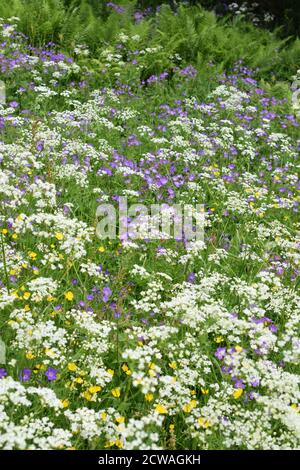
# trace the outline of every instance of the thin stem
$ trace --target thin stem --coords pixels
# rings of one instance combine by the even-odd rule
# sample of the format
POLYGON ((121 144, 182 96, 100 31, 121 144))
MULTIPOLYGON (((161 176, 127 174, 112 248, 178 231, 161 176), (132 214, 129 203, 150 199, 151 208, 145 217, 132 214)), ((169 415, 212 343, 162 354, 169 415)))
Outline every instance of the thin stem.
POLYGON ((6 281, 6 285, 8 293, 9 295, 10 293, 10 286, 8 274, 7 270, 6 257, 4 245, 4 238, 2 232, 1 234, 1 248, 3 260, 4 273, 6 281))

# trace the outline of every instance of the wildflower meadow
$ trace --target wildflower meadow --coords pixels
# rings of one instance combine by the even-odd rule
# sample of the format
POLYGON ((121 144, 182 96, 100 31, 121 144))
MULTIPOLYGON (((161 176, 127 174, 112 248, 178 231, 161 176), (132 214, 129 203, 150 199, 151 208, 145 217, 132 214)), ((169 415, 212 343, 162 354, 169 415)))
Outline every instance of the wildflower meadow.
POLYGON ((284 38, 264 24, 272 18, 262 14, 263 24, 232 5, 224 17, 203 6, 180 2, 170 5, 125 0, 116 2, 41 0, 0 0, 0 397, 0 448, 7 450, 236 450, 299 449, 300 440, 300 337, 300 207, 300 131, 300 41, 295 37, 284 38))

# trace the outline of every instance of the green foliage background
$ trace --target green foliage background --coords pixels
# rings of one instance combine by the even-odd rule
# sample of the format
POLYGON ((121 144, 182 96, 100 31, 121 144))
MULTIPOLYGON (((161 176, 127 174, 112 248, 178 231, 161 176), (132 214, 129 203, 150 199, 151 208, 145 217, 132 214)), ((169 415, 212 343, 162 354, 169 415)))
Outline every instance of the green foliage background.
POLYGON ((167 62, 167 58, 172 54, 178 53, 186 62, 205 67, 211 61, 221 70, 229 70, 236 61, 242 58, 247 66, 261 68, 261 76, 267 79, 288 80, 296 73, 300 63, 300 40, 288 37, 282 40, 277 29, 273 32, 258 28, 241 18, 218 18, 213 11, 204 10, 201 5, 189 6, 181 3, 177 8, 175 14, 169 5, 163 4, 159 11, 146 16, 142 21, 134 23, 131 18, 140 4, 137 0, 125 0, 116 2, 126 10, 121 15, 108 6, 106 0, 16 0, 0 0, 0 17, 5 18, 15 16, 20 18, 19 28, 29 39, 32 44, 41 46, 50 41, 54 41, 61 48, 71 51, 76 44, 86 44, 97 60, 101 48, 114 45, 120 32, 130 35, 139 34, 143 39, 145 47, 163 46, 160 60, 156 62, 155 67, 151 64, 151 73, 160 72, 162 64, 167 62))

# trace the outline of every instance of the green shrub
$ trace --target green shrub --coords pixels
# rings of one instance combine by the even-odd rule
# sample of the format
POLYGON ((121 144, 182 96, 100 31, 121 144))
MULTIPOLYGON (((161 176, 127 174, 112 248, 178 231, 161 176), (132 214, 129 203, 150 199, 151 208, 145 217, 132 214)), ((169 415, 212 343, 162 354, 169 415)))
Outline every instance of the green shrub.
POLYGON ((272 32, 257 27, 241 18, 217 18, 215 14, 198 6, 179 6, 175 13, 168 5, 162 5, 160 11, 147 16, 137 24, 133 17, 137 2, 133 0, 119 2, 125 11, 119 13, 108 7, 105 2, 86 0, 12 0, 9 4, 4 0, 0 0, 0 17, 6 19, 13 16, 19 17, 19 29, 28 36, 31 44, 41 46, 50 41, 54 41, 70 52, 76 44, 84 44, 88 46, 94 58, 99 59, 103 48, 114 47, 119 40, 120 32, 130 37, 138 34, 140 38, 140 48, 155 47, 160 46, 161 52, 149 63, 143 63, 142 79, 153 73, 158 73, 165 69, 174 65, 173 55, 179 55, 183 65, 189 63, 203 67, 211 61, 220 69, 229 70, 241 58, 246 65, 252 68, 260 67, 260 75, 267 79, 274 76, 281 80, 289 80, 292 75, 296 73, 300 59, 300 40, 279 39, 278 31, 272 32))

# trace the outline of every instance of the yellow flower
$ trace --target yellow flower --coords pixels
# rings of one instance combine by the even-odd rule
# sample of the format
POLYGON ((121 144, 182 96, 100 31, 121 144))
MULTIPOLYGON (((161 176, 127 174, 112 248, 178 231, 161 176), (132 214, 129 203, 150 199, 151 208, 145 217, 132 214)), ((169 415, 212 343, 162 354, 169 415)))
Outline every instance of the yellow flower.
POLYGON ((123 423, 124 423, 125 419, 123 416, 119 416, 116 418, 116 422, 120 424, 123 423))
POLYGON ((74 379, 74 382, 80 384, 82 384, 84 382, 82 378, 80 377, 78 377, 74 379))
POLYGON ((239 353, 243 351, 243 348, 242 347, 237 345, 235 348, 235 350, 239 353))
POLYGON ((107 373, 113 376, 114 374, 114 370, 110 369, 109 370, 108 368, 107 373))
POLYGON ((190 402, 184 405, 183 406, 183 411, 187 413, 191 412, 191 410, 197 406, 197 401, 195 400, 191 400, 190 402))
POLYGON ((113 441, 108 441, 106 442, 104 447, 107 448, 112 447, 113 446, 115 442, 113 441))
POLYGON ((34 260, 37 256, 37 254, 35 252, 31 251, 29 253, 28 251, 28 256, 32 259, 34 260))
POLYGON ((186 414, 187 413, 191 412, 192 408, 190 405, 191 404, 186 404, 184 405, 183 406, 183 410, 186 414))
POLYGON ((65 400, 61 400, 61 405, 62 403, 63 408, 67 408, 70 404, 70 401, 67 399, 63 399, 65 400))
POLYGON ((106 412, 102 412, 101 415, 100 414, 102 420, 105 421, 107 417, 107 413, 106 412))
POLYGON ((148 401, 152 401, 154 397, 155 396, 151 393, 147 393, 146 395, 145 393, 145 400, 148 401))
POLYGON ((115 445, 119 448, 123 448, 123 444, 121 440, 119 439, 118 438, 115 442, 115 445))
POLYGON ((112 389, 111 394, 112 392, 113 397, 117 398, 120 397, 121 394, 120 389, 119 387, 112 389))
POLYGON ((158 404, 155 409, 155 412, 159 414, 167 414, 168 412, 165 406, 160 404, 158 404))
POLYGON ((82 393, 83 398, 84 398, 88 401, 92 401, 93 396, 88 392, 90 391, 86 391, 82 393))
POLYGON ((68 366, 68 370, 72 371, 76 371, 77 369, 77 365, 74 363, 69 363, 68 366))
POLYGON ((218 336, 213 340, 217 343, 220 343, 224 340, 222 336, 218 336))
POLYGON ((12 237, 15 241, 18 237, 18 236, 15 232, 12 236, 12 237))
POLYGON ((2 234, 5 235, 9 232, 8 231, 7 229, 2 229, 2 234))
POLYGON ((74 296, 74 295, 71 291, 67 291, 65 294, 65 296, 66 300, 71 301, 73 300, 74 296))
POLYGON ((127 373, 125 374, 127 375, 131 375, 132 373, 127 365, 128 364, 123 364, 121 368, 122 368, 123 372, 127 373))
POLYGON ((243 393, 243 389, 239 388, 235 390, 233 394, 234 399, 238 399, 243 393))
POLYGON ((56 354, 55 353, 52 349, 48 348, 45 348, 45 354, 50 357, 55 357, 56 354))
POLYGON ((210 425, 209 421, 203 417, 199 417, 198 419, 198 423, 202 428, 207 429, 210 425))
POLYGON ((104 246, 100 246, 98 249, 99 252, 102 253, 105 251, 105 247, 104 246))
POLYGON ((26 358, 29 360, 31 360, 35 358, 35 355, 30 351, 26 353, 26 358))
POLYGON ((92 394, 94 394, 102 390, 103 389, 99 386, 96 385, 92 386, 87 390, 92 394))
POLYGON ((175 427, 174 424, 170 424, 169 427, 169 431, 172 432, 173 432, 175 427))
POLYGON ((171 361, 173 362, 169 363, 169 367, 173 369, 176 369, 177 367, 177 363, 175 361, 171 361))
POLYGON ((62 233, 60 232, 56 232, 55 234, 55 238, 60 241, 63 240, 64 237, 62 233))
POLYGON ((24 307, 25 312, 26 312, 30 311, 30 307, 27 303, 24 307))
POLYGON ((202 394, 207 395, 209 392, 209 390, 205 388, 202 388, 201 386, 201 390, 202 394))
POLYGON ((31 294, 31 293, 27 291, 27 293, 26 291, 23 295, 23 299, 28 300, 30 298, 31 294))

